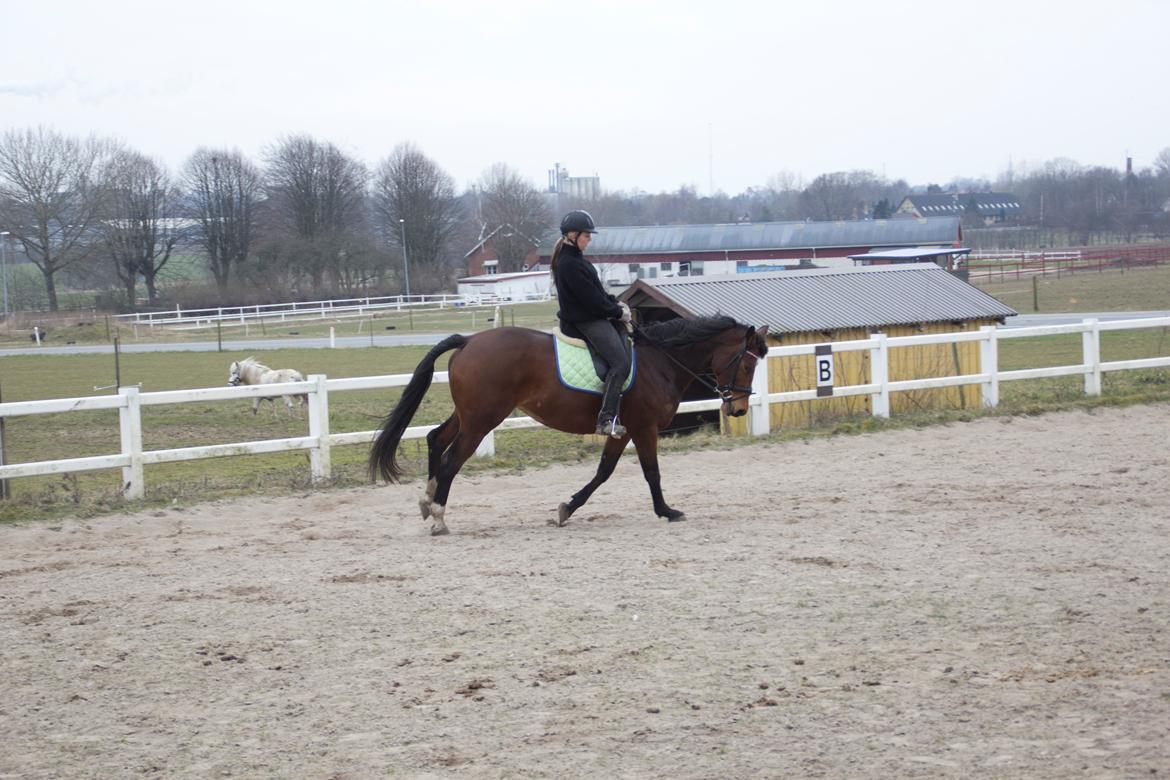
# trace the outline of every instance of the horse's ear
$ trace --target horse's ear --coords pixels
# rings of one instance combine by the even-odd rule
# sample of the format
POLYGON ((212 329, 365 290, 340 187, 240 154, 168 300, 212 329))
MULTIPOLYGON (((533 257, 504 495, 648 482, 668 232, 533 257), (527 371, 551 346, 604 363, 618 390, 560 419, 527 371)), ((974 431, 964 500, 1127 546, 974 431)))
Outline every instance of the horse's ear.
POLYGON ((749 328, 746 337, 746 341, 749 347, 757 347, 766 353, 767 349, 766 337, 769 327, 765 325, 758 328, 753 326, 749 328))

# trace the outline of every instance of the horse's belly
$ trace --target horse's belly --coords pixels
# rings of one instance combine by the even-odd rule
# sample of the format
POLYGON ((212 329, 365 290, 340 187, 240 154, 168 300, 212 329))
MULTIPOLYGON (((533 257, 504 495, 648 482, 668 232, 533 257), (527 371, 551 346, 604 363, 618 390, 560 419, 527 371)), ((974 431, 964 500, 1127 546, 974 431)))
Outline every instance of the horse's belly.
POLYGON ((546 427, 568 433, 579 434, 590 434, 594 432, 596 424, 596 417, 600 407, 600 399, 596 408, 589 412, 571 412, 566 414, 564 408, 547 402, 538 401, 519 405, 519 410, 546 427))

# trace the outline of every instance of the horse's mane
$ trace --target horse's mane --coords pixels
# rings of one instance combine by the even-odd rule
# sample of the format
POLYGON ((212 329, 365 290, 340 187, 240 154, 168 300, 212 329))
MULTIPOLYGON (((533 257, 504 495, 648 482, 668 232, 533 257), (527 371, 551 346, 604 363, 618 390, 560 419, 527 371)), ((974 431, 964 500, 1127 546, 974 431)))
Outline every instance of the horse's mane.
POLYGON ((680 318, 644 326, 638 329, 635 337, 637 341, 660 347, 686 347, 711 338, 738 325, 735 319, 729 316, 718 315, 692 318, 680 318))
POLYGON ((253 357, 251 356, 240 361, 239 364, 241 367, 248 366, 253 366, 263 371, 271 370, 269 366, 259 362, 253 357))

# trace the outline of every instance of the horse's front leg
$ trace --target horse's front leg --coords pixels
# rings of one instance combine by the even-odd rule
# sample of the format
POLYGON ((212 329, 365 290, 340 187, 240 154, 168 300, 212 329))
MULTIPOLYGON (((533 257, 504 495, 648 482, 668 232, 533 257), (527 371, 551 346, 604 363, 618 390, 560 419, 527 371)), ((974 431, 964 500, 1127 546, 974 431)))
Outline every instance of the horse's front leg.
POLYGON ((667 505, 663 496, 657 457, 657 446, 658 438, 656 429, 640 430, 634 439, 636 449, 644 476, 649 486, 655 512, 658 516, 666 518, 670 522, 682 521, 686 520, 686 514, 667 505))
POLYGON ((580 490, 572 496, 569 502, 561 503, 558 507, 558 516, 556 520, 549 519, 549 525, 564 526, 575 511, 586 502, 596 489, 612 475, 620 456, 628 441, 628 436, 621 439, 607 438, 596 474, 592 480, 580 490))

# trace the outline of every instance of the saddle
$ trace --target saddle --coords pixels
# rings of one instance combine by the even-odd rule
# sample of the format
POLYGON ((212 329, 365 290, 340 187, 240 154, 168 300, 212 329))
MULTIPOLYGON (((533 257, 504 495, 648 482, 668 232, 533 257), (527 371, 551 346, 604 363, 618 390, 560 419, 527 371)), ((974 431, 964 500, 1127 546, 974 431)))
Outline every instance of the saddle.
MULTIPOLYGON (((553 328, 554 348, 558 377, 565 387, 603 396, 604 388, 604 378, 608 370, 608 364, 590 348, 585 340, 567 336, 558 328, 553 328)), ((631 370, 622 388, 623 393, 631 388, 635 380, 637 365, 637 352, 632 350, 632 343, 628 336, 624 338, 625 346, 631 357, 631 370)))

